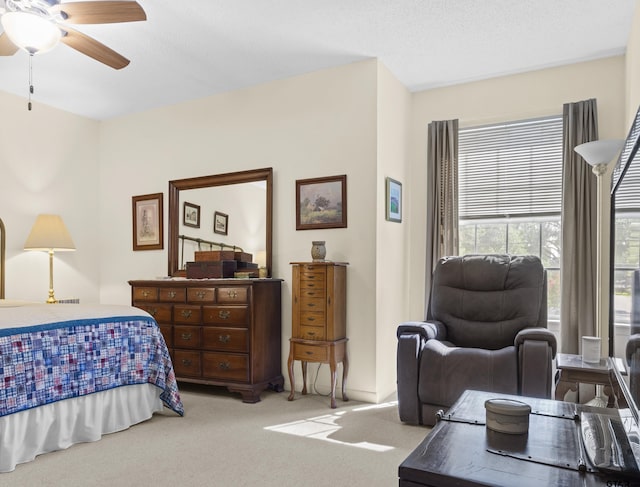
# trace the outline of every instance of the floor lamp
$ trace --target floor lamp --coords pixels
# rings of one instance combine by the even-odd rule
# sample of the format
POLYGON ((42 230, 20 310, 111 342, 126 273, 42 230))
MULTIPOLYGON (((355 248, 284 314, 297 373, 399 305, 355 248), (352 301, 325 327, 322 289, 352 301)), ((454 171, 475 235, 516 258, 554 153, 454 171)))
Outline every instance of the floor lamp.
POLYGON ((67 229, 61 217, 57 215, 41 214, 37 218, 27 239, 24 246, 24 250, 48 251, 49 255, 49 295, 46 302, 50 304, 58 303, 54 296, 53 281, 53 256, 55 251, 75 251, 75 246, 67 229))
MULTIPOLYGON (((624 144, 624 140, 599 140, 578 145, 574 149, 591 167, 597 178, 597 203, 596 226, 597 235, 596 242, 596 308, 595 333, 601 340, 600 357, 608 355, 608 328, 603 327, 602 306, 602 281, 604 274, 604 263, 603 240, 602 209, 604 193, 604 180, 602 176, 606 173, 609 163, 617 157, 624 144)), ((603 386, 597 386, 595 399, 588 403, 593 406, 606 407, 607 402, 603 394, 603 386)))

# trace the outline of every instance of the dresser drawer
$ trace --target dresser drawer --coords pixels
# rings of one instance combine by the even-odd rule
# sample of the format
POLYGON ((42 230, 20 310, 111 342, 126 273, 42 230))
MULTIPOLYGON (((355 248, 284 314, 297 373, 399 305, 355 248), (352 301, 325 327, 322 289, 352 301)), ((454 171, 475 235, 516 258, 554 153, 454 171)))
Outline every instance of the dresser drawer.
POLYGON ((160 329, 166 344, 169 349, 173 348, 173 336, 172 327, 173 326, 169 325, 160 324, 159 327, 160 329))
POLYGON ((168 304, 159 304, 135 303, 135 306, 139 307, 147 312, 160 324, 167 324, 171 323, 172 319, 172 305, 168 304))
POLYGON ((175 325, 173 335, 175 348, 182 348, 195 349, 200 348, 201 344, 200 333, 200 326, 193 326, 175 325))
POLYGON ((187 288, 187 301, 191 303, 192 302, 211 303, 215 302, 215 288, 187 288))
POLYGON ((137 287, 133 287, 133 302, 144 301, 149 301, 154 302, 158 301, 158 289, 154 287, 139 287, 135 286, 137 287))
POLYGON ((248 352, 249 348, 249 339, 248 330, 244 329, 216 327, 202 327, 202 348, 208 350, 212 350, 234 352, 248 352))
POLYGON ((311 311, 324 312, 325 308, 325 300, 322 298, 300 298, 300 309, 302 312, 307 311, 311 311))
POLYGON ((187 351, 175 350, 174 353, 173 364, 176 377, 199 377, 201 374, 201 361, 200 352, 194 351, 187 351))
POLYGON ((323 362, 327 362, 329 358, 329 350, 327 346, 318 346, 305 344, 295 343, 294 346, 294 360, 309 361, 323 362))
POLYGON ((249 308, 246 306, 203 306, 203 323, 206 324, 230 326, 236 326, 247 327, 249 322, 249 308))
POLYGON ((183 305, 176 305, 174 308, 174 322, 184 324, 201 324, 201 306, 183 305))
POLYGON ((243 286, 239 286, 235 287, 221 287, 217 289, 217 303, 248 303, 248 297, 249 295, 248 288, 243 286))
POLYGON ((249 371, 248 356, 241 354, 230 354, 211 352, 202 352, 202 374, 203 378, 219 379, 228 380, 241 381, 245 382, 249 380, 249 371))
POLYGON ((186 300, 186 288, 159 288, 159 301, 165 302, 180 303, 184 303, 186 300))
POLYGON ((310 340, 325 340, 325 331, 324 327, 312 326, 300 325, 300 338, 310 340))

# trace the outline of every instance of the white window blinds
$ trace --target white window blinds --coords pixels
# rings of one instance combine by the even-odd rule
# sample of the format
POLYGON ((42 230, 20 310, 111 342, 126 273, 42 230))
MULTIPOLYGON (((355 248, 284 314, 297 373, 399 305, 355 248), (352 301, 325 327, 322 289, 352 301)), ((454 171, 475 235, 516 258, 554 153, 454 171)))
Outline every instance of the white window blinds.
POLYGON ((560 214, 561 208, 562 170, 562 116, 514 122, 464 129, 459 130, 459 219, 464 219, 550 215, 560 214))

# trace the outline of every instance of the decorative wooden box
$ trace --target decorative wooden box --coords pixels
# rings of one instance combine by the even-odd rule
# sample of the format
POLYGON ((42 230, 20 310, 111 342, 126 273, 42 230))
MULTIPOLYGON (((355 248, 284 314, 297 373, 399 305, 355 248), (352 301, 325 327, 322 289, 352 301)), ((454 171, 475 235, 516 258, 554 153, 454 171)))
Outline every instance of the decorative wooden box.
POLYGON ((237 262, 234 260, 223 260, 221 261, 215 261, 187 262, 186 267, 186 275, 188 279, 219 278, 232 278, 237 269, 237 262))

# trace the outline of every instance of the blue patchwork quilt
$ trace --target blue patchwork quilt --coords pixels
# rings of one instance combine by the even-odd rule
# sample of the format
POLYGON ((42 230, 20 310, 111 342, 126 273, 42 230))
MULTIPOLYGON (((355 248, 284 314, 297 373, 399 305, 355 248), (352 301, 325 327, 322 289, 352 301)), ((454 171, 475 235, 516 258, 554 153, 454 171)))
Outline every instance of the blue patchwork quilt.
POLYGON ((160 397, 166 406, 180 415, 184 413, 171 360, 163 337, 156 323, 152 318, 144 316, 126 316, 75 320, 41 325, 0 329, 0 416, 6 415, 65 399, 76 397, 127 385, 151 383, 163 390, 160 397))

